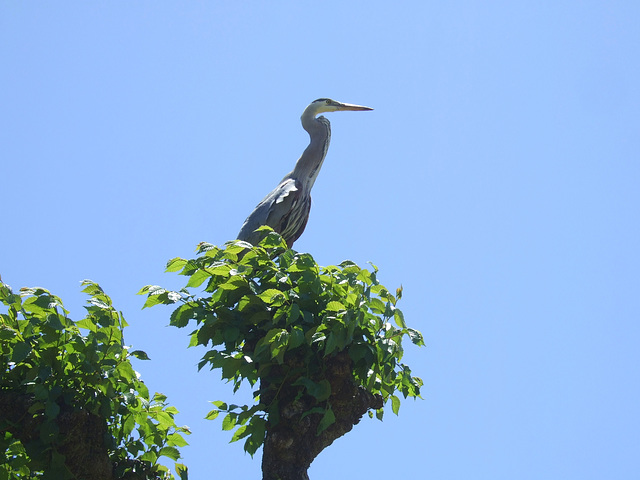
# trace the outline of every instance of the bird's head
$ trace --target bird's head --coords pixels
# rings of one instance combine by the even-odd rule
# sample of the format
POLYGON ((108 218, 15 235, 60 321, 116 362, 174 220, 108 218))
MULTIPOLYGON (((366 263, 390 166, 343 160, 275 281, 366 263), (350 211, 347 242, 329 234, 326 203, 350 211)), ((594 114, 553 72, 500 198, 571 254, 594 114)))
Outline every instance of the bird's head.
POLYGON ((305 110, 304 115, 308 114, 314 116, 314 117, 320 113, 340 111, 368 111, 373 109, 369 107, 339 102, 328 98, 321 98, 312 102, 305 110))

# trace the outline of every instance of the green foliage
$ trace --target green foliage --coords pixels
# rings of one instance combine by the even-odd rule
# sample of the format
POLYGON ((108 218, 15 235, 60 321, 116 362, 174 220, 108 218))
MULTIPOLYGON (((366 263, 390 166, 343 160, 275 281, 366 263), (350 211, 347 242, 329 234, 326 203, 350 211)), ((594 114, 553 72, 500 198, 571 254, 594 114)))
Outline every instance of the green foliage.
MULTIPOLYGON (((256 395, 257 404, 240 406, 217 402, 206 418, 213 419, 223 412, 223 430, 235 430, 232 441, 246 438, 244 448, 252 455, 264 441, 265 422, 278 423, 278 392, 285 384, 297 386, 300 395, 311 395, 318 405, 304 415, 322 415, 318 434, 336 420, 330 404, 331 386, 325 374, 326 360, 346 350, 352 361, 354 381, 373 394, 380 394, 386 402, 391 399, 392 411, 397 414, 401 400, 394 394, 399 392, 405 397, 419 397, 422 381, 412 375, 408 366, 400 363, 403 356, 402 337, 407 336, 417 346, 425 345, 421 333, 407 327, 402 312, 395 306, 403 290, 398 289, 395 296, 377 281, 377 268, 363 269, 348 260, 336 266, 319 267, 310 254, 296 252, 287 248, 281 237, 271 231, 256 248, 243 241, 228 242, 223 248, 204 243, 199 245, 197 258, 189 260, 176 258, 168 262, 167 270, 188 277, 186 287, 177 293, 158 286, 146 286, 138 293, 147 295, 145 306, 180 303, 171 316, 170 325, 183 328, 193 321, 197 327, 191 334, 190 346, 202 345, 209 348, 198 365, 221 370, 222 378, 232 382, 235 392, 245 381, 254 386, 260 379, 261 386, 256 395), (202 285, 206 294, 198 297, 187 290, 202 285)), ((383 409, 375 412, 381 420, 383 409)))
MULTIPOLYGON (((0 299, 6 312, 0 315, 0 367, 2 371, 0 394, 14 396, 27 402, 28 409, 22 412, 21 427, 4 412, 0 416, 0 478, 30 478, 43 473, 42 478, 63 479, 74 478, 65 460, 70 440, 61 433, 62 424, 69 428, 69 419, 80 418, 79 413, 97 419, 100 446, 105 446, 108 459, 115 468, 115 478, 120 478, 128 472, 143 472, 147 478, 174 479, 166 467, 157 463, 161 455, 176 460, 180 457, 177 447, 187 445, 182 435, 190 432, 185 428, 176 426, 174 419, 177 409, 167 405, 165 396, 157 393, 152 396, 130 363, 130 357, 149 359, 143 351, 130 351, 123 343, 123 328, 127 325, 122 315, 113 308, 111 300, 96 283, 85 281, 83 291, 89 295, 86 317, 76 323, 70 319, 59 298, 42 288, 22 289, 20 295, 14 294, 9 286, 0 282, 0 299), (34 426, 35 432, 25 431, 34 426)), ((176 463, 176 469, 181 479, 186 479, 186 467, 176 463)))

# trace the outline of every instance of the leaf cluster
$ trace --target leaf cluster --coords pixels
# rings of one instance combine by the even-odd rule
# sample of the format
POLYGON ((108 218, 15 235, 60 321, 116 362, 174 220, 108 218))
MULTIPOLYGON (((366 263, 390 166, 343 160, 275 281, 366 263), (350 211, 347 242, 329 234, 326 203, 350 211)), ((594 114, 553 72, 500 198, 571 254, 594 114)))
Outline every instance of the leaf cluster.
MULTIPOLYGON (((157 393, 152 396, 131 365, 130 358, 149 360, 143 351, 131 351, 123 344, 123 329, 127 324, 121 313, 115 310, 110 299, 96 282, 83 281, 83 292, 89 295, 86 317, 77 322, 71 320, 60 299, 43 288, 27 288, 15 295, 7 284, 0 283, 0 299, 6 313, 0 313, 0 366, 2 373, 0 393, 27 400, 27 407, 19 420, 0 414, 0 478, 30 477, 43 472, 43 478, 67 479, 75 476, 69 468, 68 445, 73 439, 65 438, 60 426, 79 413, 99 419, 98 423, 104 430, 101 443, 105 448, 110 464, 114 466, 113 478, 120 478, 129 473, 143 474, 147 478, 174 479, 173 474, 157 461, 162 455, 176 461, 180 456, 178 448, 187 444, 182 435, 190 433, 186 428, 176 426, 174 419, 177 409, 167 405, 165 396, 157 393), (28 432, 30 425, 36 431, 28 432)), ((176 470, 182 479, 186 478, 186 466, 176 463, 176 470)))
MULTIPOLYGON (((230 430, 237 427, 231 441, 246 438, 244 449, 252 455, 263 442, 266 422, 277 423, 280 413, 279 394, 283 386, 295 386, 299 396, 307 395, 314 398, 317 405, 303 415, 322 415, 318 433, 330 426, 335 419, 330 400, 332 390, 330 378, 326 374, 327 360, 341 352, 349 352, 354 382, 374 395, 381 395, 385 403, 390 400, 393 412, 397 414, 400 404, 398 392, 405 397, 419 397, 422 380, 412 375, 409 367, 401 363, 403 355, 402 339, 406 336, 417 346, 425 345, 421 333, 406 326, 402 312, 396 305, 401 296, 401 288, 394 294, 378 282, 376 267, 362 268, 350 261, 326 267, 319 266, 311 255, 291 250, 277 233, 270 231, 257 247, 242 241, 227 242, 223 247, 200 243, 196 259, 174 258, 167 263, 167 270, 188 277, 185 288, 176 292, 157 286, 146 286, 138 293, 147 295, 145 307, 161 304, 180 304, 171 315, 171 326, 184 327, 191 323, 197 327, 190 333, 190 346, 200 345, 208 348, 198 366, 221 370, 222 378, 232 382, 235 392, 245 381, 254 386, 260 379, 260 387, 256 392, 256 405, 240 406, 217 402, 207 418, 214 418, 224 411, 223 429, 230 430), (204 295, 193 295, 189 289, 204 286, 204 295)), ((375 415, 382 420, 383 407, 375 415)))

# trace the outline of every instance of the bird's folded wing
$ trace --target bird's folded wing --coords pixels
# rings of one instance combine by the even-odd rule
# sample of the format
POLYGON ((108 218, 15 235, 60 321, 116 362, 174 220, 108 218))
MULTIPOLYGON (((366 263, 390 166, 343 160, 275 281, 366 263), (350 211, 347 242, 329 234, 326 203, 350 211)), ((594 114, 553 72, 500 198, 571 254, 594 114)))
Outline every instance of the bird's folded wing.
POLYGON ((284 237, 288 231, 287 226, 291 227, 291 212, 297 204, 301 195, 301 184, 294 179, 286 178, 259 203, 251 214, 245 221, 237 238, 256 244, 265 235, 256 233, 254 230, 263 225, 268 225, 284 237))

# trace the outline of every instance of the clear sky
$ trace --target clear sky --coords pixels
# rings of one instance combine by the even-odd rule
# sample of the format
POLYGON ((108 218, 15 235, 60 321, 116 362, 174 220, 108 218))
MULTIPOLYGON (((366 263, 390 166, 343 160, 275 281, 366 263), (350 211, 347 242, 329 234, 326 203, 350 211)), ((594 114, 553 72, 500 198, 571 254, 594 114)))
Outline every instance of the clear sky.
POLYGON ((425 334, 427 348, 407 346, 405 360, 425 382, 424 400, 404 402, 397 418, 389 411, 383 423, 367 418, 319 456, 310 469, 311 479, 407 478, 512 480, 629 479, 640 476, 640 3, 635 1, 439 2, 324 1, 320 2, 148 1, 0 2, 0 192, 3 205, 0 232, 0 275, 13 288, 42 285, 62 297, 76 320, 84 314, 79 282, 87 277, 101 284, 128 320, 127 343, 146 351, 153 361, 135 363, 151 390, 165 393, 194 433, 183 453, 193 479, 259 478, 261 450, 253 460, 214 422, 202 420, 214 400, 231 398, 231 387, 220 382, 218 372, 195 372, 202 350, 186 349, 188 331, 167 327, 170 308, 141 309, 144 299, 134 294, 145 284, 181 287, 181 277, 163 272, 167 259, 191 256, 199 241, 221 244, 234 238, 252 207, 291 169, 308 141, 298 119, 308 102, 320 97, 372 106, 375 111, 328 113, 333 129, 332 144, 314 190, 310 222, 295 248, 311 253, 321 265, 371 261, 380 267, 379 279, 390 289, 404 285, 401 307, 409 324, 425 334))

